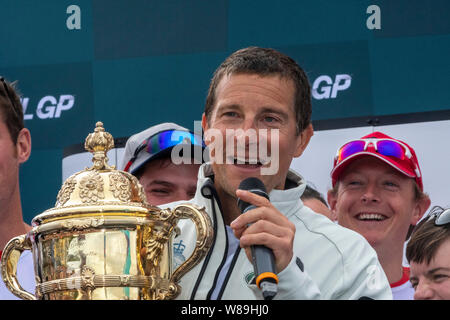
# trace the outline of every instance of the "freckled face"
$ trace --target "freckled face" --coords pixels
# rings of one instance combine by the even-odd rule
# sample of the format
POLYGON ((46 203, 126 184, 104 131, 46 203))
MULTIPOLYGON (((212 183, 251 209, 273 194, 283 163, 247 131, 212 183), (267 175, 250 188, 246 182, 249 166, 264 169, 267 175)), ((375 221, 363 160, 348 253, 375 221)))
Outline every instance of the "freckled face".
POLYGON ((370 156, 358 159, 348 166, 342 174, 339 181, 337 196, 329 195, 330 206, 337 216, 339 224, 363 235, 374 248, 380 244, 403 243, 410 225, 415 225, 420 218, 422 214, 415 199, 414 180, 403 175, 393 168, 380 160, 370 156))

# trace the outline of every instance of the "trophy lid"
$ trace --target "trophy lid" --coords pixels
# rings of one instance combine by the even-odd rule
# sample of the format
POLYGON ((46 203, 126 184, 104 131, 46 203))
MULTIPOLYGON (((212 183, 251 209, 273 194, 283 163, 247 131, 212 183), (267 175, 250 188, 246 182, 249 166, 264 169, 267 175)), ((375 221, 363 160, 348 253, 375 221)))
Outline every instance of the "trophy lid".
POLYGON ((92 158, 93 166, 78 172, 66 179, 58 193, 54 208, 49 209, 40 214, 33 219, 33 225, 40 224, 50 220, 70 218, 76 216, 103 214, 124 215, 140 215, 145 216, 151 206, 147 202, 143 188, 137 178, 127 172, 116 170, 114 166, 109 166, 108 161, 107 152, 114 148, 114 140, 111 134, 105 131, 102 122, 97 122, 94 132, 89 134, 85 141, 85 149, 93 154, 92 158))

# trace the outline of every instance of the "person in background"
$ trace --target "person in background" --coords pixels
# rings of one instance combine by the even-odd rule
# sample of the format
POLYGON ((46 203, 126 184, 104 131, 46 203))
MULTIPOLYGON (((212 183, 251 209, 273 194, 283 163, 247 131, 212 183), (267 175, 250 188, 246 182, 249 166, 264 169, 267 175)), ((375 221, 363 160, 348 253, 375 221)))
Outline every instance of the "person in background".
POLYGON ((380 262, 389 280, 394 299, 405 300, 413 299, 414 291, 409 280, 409 268, 403 266, 403 251, 405 239, 411 225, 416 225, 430 205, 430 199, 423 191, 423 182, 418 160, 414 149, 405 142, 391 137, 380 132, 375 132, 346 143, 340 147, 334 160, 334 166, 331 173, 333 189, 328 191, 328 202, 340 225, 362 234, 376 251, 380 262))
POLYGON ((188 200, 194 197, 196 189, 198 169, 203 161, 203 156, 204 144, 201 137, 174 123, 163 123, 151 127, 143 131, 133 135, 127 140, 121 165, 121 169, 136 176, 143 187, 149 203, 156 206, 166 203, 182 200, 188 200), (189 150, 191 154, 182 154, 184 150, 189 150), (172 152, 176 146, 181 152, 172 152), (184 161, 179 163, 179 159, 184 161))
MULTIPOLYGON (((29 130, 24 127, 23 110, 18 94, 13 86, 0 76, 0 220, 0 257, 7 242, 16 236, 24 234, 32 229, 23 219, 19 181, 19 173, 20 165, 28 160, 31 152, 31 135, 29 130)), ((35 285, 33 263, 31 251, 26 250, 19 258, 17 275, 19 283, 24 289, 30 292, 35 292, 35 285)), ((0 278, 0 300, 12 300, 18 298, 9 291, 5 286, 4 282, 0 278)))
POLYGON ((429 216, 424 218, 415 228, 408 243, 406 250, 406 255, 407 259, 410 264, 410 281, 415 291, 414 299, 419 300, 427 300, 431 299, 436 300, 450 300, 450 208, 445 209, 436 205, 430 212, 429 216))
POLYGON ((308 184, 305 189, 301 197, 301 199, 304 205, 310 208, 317 213, 322 214, 330 219, 335 222, 336 218, 333 213, 330 209, 327 203, 322 194, 308 184))

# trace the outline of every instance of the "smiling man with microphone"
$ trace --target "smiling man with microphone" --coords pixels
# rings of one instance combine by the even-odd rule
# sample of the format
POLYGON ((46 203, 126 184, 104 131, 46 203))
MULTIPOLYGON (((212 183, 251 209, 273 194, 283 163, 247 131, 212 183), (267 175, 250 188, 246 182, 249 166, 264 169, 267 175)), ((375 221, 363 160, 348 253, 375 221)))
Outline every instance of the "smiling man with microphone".
MULTIPOLYGON (((292 158, 301 156, 307 146, 312 135, 310 86, 304 72, 293 59, 275 50, 255 47, 249 47, 232 53, 217 69, 211 81, 202 122, 205 138, 210 154, 210 162, 200 166, 196 195, 190 202, 204 208, 211 218, 214 229, 214 239, 206 257, 182 278, 180 299, 393 299, 388 282, 374 251, 363 237, 352 231, 336 225, 327 218, 312 211, 301 203, 300 197, 306 186, 306 182, 301 176, 290 169, 292 158)), ((179 225, 182 232, 178 239, 186 245, 185 257, 194 245, 195 233, 192 226, 182 221, 179 225)))

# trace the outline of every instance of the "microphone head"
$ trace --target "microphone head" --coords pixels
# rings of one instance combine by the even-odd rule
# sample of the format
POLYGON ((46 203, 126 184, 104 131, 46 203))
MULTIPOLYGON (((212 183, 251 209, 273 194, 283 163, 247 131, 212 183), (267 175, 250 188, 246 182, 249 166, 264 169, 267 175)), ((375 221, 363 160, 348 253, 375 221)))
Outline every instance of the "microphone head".
MULTIPOLYGON (((266 188, 263 182, 259 179, 255 177, 250 177, 241 181, 240 185, 239 185, 238 189, 249 191, 251 192, 269 199, 266 188)), ((245 212, 245 210, 253 204, 251 204, 242 200, 238 198, 237 205, 241 212, 245 212)))
POLYGON ((255 177, 250 177, 241 181, 240 185, 239 185, 238 189, 244 190, 251 191, 252 189, 261 190, 266 193, 267 193, 267 191, 263 182, 259 179, 255 177))

